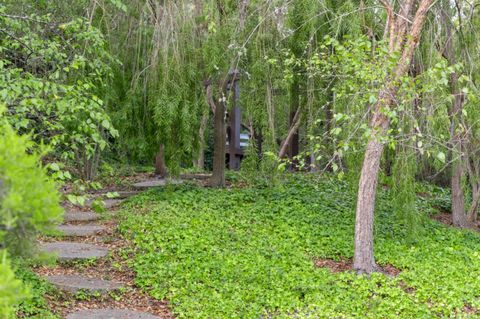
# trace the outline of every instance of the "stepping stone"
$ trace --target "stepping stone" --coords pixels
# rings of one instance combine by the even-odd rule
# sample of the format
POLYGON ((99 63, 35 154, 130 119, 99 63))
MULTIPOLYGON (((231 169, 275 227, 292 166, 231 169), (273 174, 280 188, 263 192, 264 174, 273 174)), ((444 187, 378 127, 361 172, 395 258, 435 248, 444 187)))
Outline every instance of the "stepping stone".
POLYGON ((180 184, 184 182, 181 180, 172 180, 160 179, 156 179, 154 180, 150 180, 133 184, 134 187, 139 189, 143 189, 164 186, 168 184, 180 184))
POLYGON ((100 217, 98 214, 90 212, 66 212, 64 216, 64 221, 67 222, 73 222, 94 221, 99 219, 100 217))
POLYGON ((66 292, 75 293, 79 291, 85 291, 91 293, 95 293, 97 292, 103 294, 119 289, 124 286, 122 284, 104 280, 100 279, 92 278, 76 275, 54 275, 50 276, 47 276, 44 278, 59 289, 66 292))
POLYGON ((67 261, 81 259, 85 259, 98 258, 105 257, 109 252, 107 248, 89 244, 70 242, 55 242, 51 243, 46 243, 40 244, 40 249, 45 252, 57 254, 59 261, 67 261))
MULTIPOLYGON (((123 202, 125 200, 119 199, 99 199, 102 200, 104 203, 104 208, 107 209, 107 210, 119 205, 119 204, 123 202)), ((94 201, 95 203, 95 199, 90 199, 86 201, 86 205, 87 207, 92 208, 92 205, 94 201)))
POLYGON ((86 202, 89 203, 93 202, 94 199, 109 199, 107 196, 108 193, 112 194, 115 193, 119 195, 110 199, 125 199, 132 196, 139 194, 139 191, 137 190, 128 190, 126 191, 111 191, 102 193, 98 193, 93 195, 93 199, 90 199, 86 202))
POLYGON ((110 209, 119 205, 124 201, 120 199, 105 199, 104 201, 105 205, 103 206, 107 209, 110 209))
POLYGON ((116 194, 117 192, 119 196, 116 198, 124 199, 139 194, 139 191, 117 191, 116 194))
POLYGON ((94 225, 61 225, 56 228, 65 236, 76 236, 80 237, 89 236, 95 235, 105 230, 106 228, 102 226, 94 225))
POLYGON ((66 316, 66 319, 87 319, 85 318, 92 319, 162 319, 161 317, 155 316, 144 312, 140 312, 128 310, 116 309, 99 309, 95 310, 81 310, 66 316))

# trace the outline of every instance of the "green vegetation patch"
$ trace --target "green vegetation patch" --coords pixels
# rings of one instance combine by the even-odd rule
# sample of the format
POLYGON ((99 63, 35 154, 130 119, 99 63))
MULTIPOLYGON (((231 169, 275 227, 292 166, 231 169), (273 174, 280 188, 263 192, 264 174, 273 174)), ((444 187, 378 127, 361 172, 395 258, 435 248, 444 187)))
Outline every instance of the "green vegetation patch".
POLYGON ((15 274, 18 279, 22 281, 29 290, 29 298, 25 299, 17 308, 17 317, 21 318, 40 319, 59 319, 59 317, 51 312, 49 308, 50 308, 45 298, 47 295, 51 297, 55 296, 56 294, 55 288, 44 280, 38 277, 31 269, 31 263, 18 259, 14 261, 15 269, 15 274))
MULTIPOLYGON (((279 187, 259 189, 204 189, 186 185, 147 193, 134 199, 125 210, 121 230, 134 243, 135 255, 131 263, 137 274, 137 283, 156 298, 167 298, 178 318, 406 318, 475 317, 480 306, 480 236, 476 233, 448 228, 425 218, 423 232, 416 241, 406 240, 407 231, 393 212, 389 190, 380 192, 377 208, 376 233, 376 257, 379 264, 391 264, 403 271, 395 278, 375 273, 371 277, 359 276, 352 273, 333 273, 327 269, 314 267, 314 258, 353 258, 354 196, 346 183, 326 179, 318 180, 297 177, 279 187)), ((419 205, 429 204, 422 200, 419 205)))

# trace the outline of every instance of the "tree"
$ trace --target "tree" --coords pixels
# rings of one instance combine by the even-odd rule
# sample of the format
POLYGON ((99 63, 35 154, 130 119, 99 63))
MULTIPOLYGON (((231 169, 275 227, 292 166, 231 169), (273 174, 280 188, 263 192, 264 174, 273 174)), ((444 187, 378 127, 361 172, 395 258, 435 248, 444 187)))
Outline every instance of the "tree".
MULTIPOLYGON (((439 11, 439 18, 443 31, 443 40, 438 47, 440 53, 454 70, 450 73, 449 84, 452 103, 449 108, 449 119, 450 137, 449 146, 451 150, 451 190, 452 220, 454 225, 460 227, 470 227, 476 219, 480 198, 478 163, 475 144, 475 133, 468 132, 475 132, 475 121, 470 121, 474 125, 470 125, 465 117, 466 107, 469 98, 467 85, 461 81, 466 69, 471 69, 469 73, 475 73, 475 62, 470 57, 476 56, 475 19, 472 20, 474 7, 471 8, 472 12, 463 12, 463 5, 458 1, 443 1, 439 11), (463 181, 468 180, 471 186, 471 198, 470 209, 466 209, 466 199, 463 181)), ((476 118, 475 113, 468 118, 476 118)))
POLYGON ((395 100, 399 87, 401 78, 407 73, 415 48, 419 42, 426 17, 433 0, 421 0, 415 12, 412 24, 409 23, 411 14, 415 6, 415 0, 407 0, 400 2, 400 9, 396 13, 391 3, 385 0, 381 1, 387 12, 387 19, 388 35, 389 51, 392 55, 398 53, 399 57, 390 77, 381 90, 378 95, 377 101, 373 108, 373 114, 370 122, 371 134, 367 143, 360 175, 356 209, 355 235, 354 268, 360 273, 370 273, 376 270, 373 246, 374 213, 376 190, 380 167, 380 163, 384 148, 384 143, 383 139, 388 130, 390 123, 386 113, 391 108, 395 108, 395 100))

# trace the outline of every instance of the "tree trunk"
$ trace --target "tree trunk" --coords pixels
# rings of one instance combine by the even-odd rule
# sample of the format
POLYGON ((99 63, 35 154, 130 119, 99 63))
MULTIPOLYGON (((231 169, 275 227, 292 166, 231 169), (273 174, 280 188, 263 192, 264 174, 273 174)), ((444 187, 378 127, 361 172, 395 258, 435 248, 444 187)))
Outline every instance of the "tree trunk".
POLYGON ((210 185, 216 187, 225 187, 225 161, 226 139, 225 112, 225 103, 223 100, 217 104, 215 108, 214 119, 214 146, 213 167, 213 171, 212 176, 210 180, 210 185))
MULTIPOLYGON (((460 91, 458 82, 459 76, 457 72, 453 72, 450 76, 449 83, 451 93, 453 97, 453 103, 449 109, 450 125, 450 144, 452 148, 451 155, 452 164, 451 169, 451 184, 452 220, 454 225, 460 227, 468 227, 470 223, 465 207, 465 198, 462 186, 462 177, 464 173, 464 161, 469 159, 463 154, 464 150, 462 136, 457 130, 461 121, 464 100, 462 92, 460 91)), ((444 3, 441 11, 442 23, 445 30, 445 37, 446 39, 443 50, 441 53, 452 66, 458 62, 453 44, 452 16, 448 13, 450 10, 450 3, 444 3)))
MULTIPOLYGON (((454 226, 463 227, 468 227, 469 223, 465 208, 465 199, 462 184, 462 177, 464 173, 463 163, 464 159, 461 136, 455 131, 456 125, 455 124, 455 119, 452 119, 451 142, 453 146, 452 163, 451 190, 452 212, 452 218, 454 226)), ((453 116, 460 116, 454 112, 453 116)))
POLYGON ((456 160, 453 165, 452 172, 451 184, 452 200, 452 218, 454 226, 463 227, 467 227, 469 223, 467 217, 465 210, 465 201, 461 183, 461 178, 463 174, 463 170, 461 160, 456 160))
POLYGON ((289 148, 289 145, 293 143, 292 142, 297 131, 300 125, 300 108, 298 108, 292 120, 292 123, 287 135, 287 136, 281 145, 281 147, 278 156, 280 158, 284 158, 286 155, 289 148))
POLYGON ((480 191, 477 186, 472 192, 472 202, 468 215, 468 220, 470 224, 474 225, 477 220, 478 216, 478 209, 480 202, 480 191))
POLYGON ((164 144, 160 144, 158 153, 157 154, 155 160, 155 174, 161 177, 165 177, 168 175, 167 168, 165 162, 165 148, 164 144))
MULTIPOLYGON (((354 264, 353 267, 360 273, 370 273, 376 269, 376 265, 374 260, 373 239, 374 214, 376 190, 378 179, 378 174, 380 167, 380 163, 384 147, 383 143, 378 138, 378 136, 374 136, 368 141, 359 182, 356 211, 355 236, 354 264)), ((371 126, 376 130, 381 130, 377 133, 384 134, 389 126, 388 120, 381 112, 380 102, 376 107, 371 126)), ((392 100, 388 100, 384 102, 389 105, 392 100)))
POLYGON ((270 78, 269 76, 267 80, 266 91, 267 108, 268 120, 268 126, 270 138, 271 145, 269 146, 278 145, 276 144, 277 142, 275 132, 275 107, 273 99, 273 86, 270 78))

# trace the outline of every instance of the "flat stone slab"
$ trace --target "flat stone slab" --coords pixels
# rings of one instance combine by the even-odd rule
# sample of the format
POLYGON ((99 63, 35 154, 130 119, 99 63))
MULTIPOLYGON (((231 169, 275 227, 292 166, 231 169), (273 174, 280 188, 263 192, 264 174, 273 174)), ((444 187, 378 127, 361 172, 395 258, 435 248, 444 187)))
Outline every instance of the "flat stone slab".
POLYGON ((84 259, 99 258, 104 257, 108 254, 109 250, 106 248, 90 244, 70 242, 55 242, 51 243, 46 243, 40 244, 40 249, 45 252, 57 254, 59 261, 67 261, 71 260, 84 259))
POLYGON ((124 201, 121 199, 105 199, 104 201, 105 205, 103 206, 107 209, 110 209, 119 205, 124 201))
POLYGON ((164 186, 168 184, 180 184, 184 182, 181 180, 175 180, 157 179, 153 179, 155 180, 150 180, 133 184, 134 187, 138 189, 143 189, 156 187, 160 187, 164 186))
POLYGON ((162 319, 161 317, 155 316, 144 312, 140 312, 128 310, 116 309, 98 309, 96 310, 81 310, 77 312, 67 315, 66 319, 87 319, 85 318, 92 319, 162 319))
MULTIPOLYGON (((102 200, 104 203, 104 208, 106 209, 110 209, 120 204, 125 200, 121 199, 99 199, 102 200)), ((86 206, 90 208, 92 208, 92 204, 96 201, 95 197, 94 199, 90 199, 86 201, 86 206)))
POLYGON ((67 222, 73 222, 94 221, 99 219, 101 217, 97 214, 92 212, 66 212, 64 216, 64 221, 67 222))
POLYGON ((82 237, 95 235, 100 233, 106 229, 104 226, 92 225, 61 225, 56 228, 65 236, 73 236, 82 237))
POLYGON ((79 291, 84 291, 92 293, 102 293, 102 294, 119 289, 123 286, 122 284, 104 280, 92 278, 76 275, 68 275, 64 276, 60 275, 54 275, 50 276, 47 276, 44 278, 59 289, 66 292, 75 293, 79 291))
POLYGON ((118 193, 118 197, 116 198, 124 199, 139 194, 139 191, 118 191, 115 193, 118 193))

